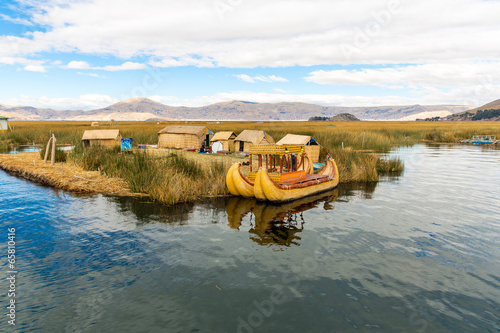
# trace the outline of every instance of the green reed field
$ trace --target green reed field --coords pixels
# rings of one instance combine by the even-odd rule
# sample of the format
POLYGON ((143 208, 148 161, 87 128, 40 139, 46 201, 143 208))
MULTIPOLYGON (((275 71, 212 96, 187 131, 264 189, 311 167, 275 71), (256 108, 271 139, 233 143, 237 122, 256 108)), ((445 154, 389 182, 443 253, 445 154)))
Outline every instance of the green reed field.
POLYGON ((84 149, 80 143, 84 131, 92 129, 120 129, 123 137, 133 137, 134 146, 140 143, 157 144, 157 132, 169 125, 205 125, 214 132, 223 131, 233 131, 238 134, 245 129, 264 130, 277 141, 289 133, 313 136, 322 146, 321 159, 328 153, 337 161, 342 182, 376 182, 381 174, 390 173, 401 173, 404 168, 402 161, 382 159, 379 154, 390 151, 394 146, 410 146, 425 140, 435 142, 450 143, 469 138, 477 134, 484 134, 500 136, 500 123, 496 122, 262 122, 163 122, 159 124, 142 122, 119 122, 118 125, 91 127, 89 122, 9 122, 13 130, 0 133, 0 151, 20 145, 35 144, 45 146, 52 132, 56 135, 57 143, 75 145, 76 149, 67 156, 68 161, 89 170, 99 170, 102 174, 123 178, 127 181, 132 191, 146 193, 154 200, 169 204, 180 202, 192 201, 202 196, 215 196, 228 194, 224 182, 226 172, 235 158, 189 153, 180 151, 162 155, 149 154, 137 151, 131 154, 121 154, 118 149, 107 149, 96 147, 84 149))

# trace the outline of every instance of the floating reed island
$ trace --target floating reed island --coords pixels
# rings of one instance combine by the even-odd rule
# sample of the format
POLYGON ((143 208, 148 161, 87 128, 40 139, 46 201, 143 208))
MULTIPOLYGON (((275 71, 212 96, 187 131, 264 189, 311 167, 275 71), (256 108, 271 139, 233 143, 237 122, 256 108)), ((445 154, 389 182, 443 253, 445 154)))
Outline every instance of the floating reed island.
POLYGON ((35 144, 44 147, 52 133, 57 137, 57 143, 74 145, 74 149, 69 152, 57 152, 67 161, 41 166, 43 161, 38 154, 1 155, 0 168, 48 185, 80 193, 102 193, 116 195, 141 195, 166 204, 194 201, 202 197, 230 195, 224 181, 227 172, 234 162, 241 162, 241 172, 249 174, 249 161, 245 153, 251 145, 289 142, 298 143, 311 150, 310 156, 323 163, 328 154, 333 157, 338 167, 340 183, 378 181, 381 174, 389 173, 400 174, 404 167, 399 159, 385 159, 378 153, 389 151, 393 146, 414 144, 425 140, 446 141, 467 138, 479 133, 500 136, 500 125, 495 123, 479 124, 419 122, 358 122, 354 123, 314 122, 271 122, 265 123, 231 122, 210 123, 194 122, 187 125, 183 123, 155 123, 136 122, 107 125, 108 135, 98 135, 94 132, 84 133, 99 128, 83 122, 10 122, 12 130, 0 132, 0 151, 21 144, 35 144), (201 148, 208 149, 215 143, 221 143, 222 151, 232 153, 227 155, 198 153, 201 148), (119 145, 121 138, 133 138, 133 150, 123 153, 119 145), (109 184, 103 179, 112 179, 109 184), (97 140, 109 140, 102 143, 97 140))
POLYGON ((70 162, 58 162, 51 166, 50 161, 45 163, 38 152, 24 152, 26 153, 6 154, 0 154, 0 168, 14 175, 22 177, 40 184, 57 188, 73 193, 80 194, 95 194, 99 193, 107 195, 122 196, 132 196, 143 197, 148 196, 145 194, 132 192, 124 179, 106 176, 97 171, 90 171, 83 168, 70 162))

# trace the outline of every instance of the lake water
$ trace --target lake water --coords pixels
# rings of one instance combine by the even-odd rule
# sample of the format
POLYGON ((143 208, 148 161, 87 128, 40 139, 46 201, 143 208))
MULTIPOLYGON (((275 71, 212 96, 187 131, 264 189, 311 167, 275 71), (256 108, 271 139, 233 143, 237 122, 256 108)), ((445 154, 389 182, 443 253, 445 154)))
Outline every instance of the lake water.
POLYGON ((2 278, 0 288, 3 315, 0 319, 0 332, 355 332, 500 332, 500 151, 473 146, 419 146, 398 149, 390 154, 405 160, 405 173, 397 178, 385 178, 377 184, 342 185, 336 190, 301 201, 278 206, 237 198, 225 198, 171 208, 153 204, 143 200, 98 196, 77 197, 14 177, 0 171, 0 245, 2 278), (7 253, 8 228, 15 228, 16 264, 15 298, 6 296, 9 289, 7 253), (8 325, 7 307, 12 298, 16 303, 16 327, 8 325))

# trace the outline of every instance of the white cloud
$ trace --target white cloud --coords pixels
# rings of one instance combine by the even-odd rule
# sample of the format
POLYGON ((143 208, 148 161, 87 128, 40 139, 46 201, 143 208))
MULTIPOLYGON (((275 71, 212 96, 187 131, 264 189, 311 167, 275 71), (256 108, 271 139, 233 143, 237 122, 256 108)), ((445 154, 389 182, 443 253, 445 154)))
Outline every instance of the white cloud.
POLYGON ((177 103, 179 100, 177 97, 173 96, 163 96, 156 95, 152 96, 148 96, 147 98, 160 103, 165 104, 177 103))
POLYGON ((260 75, 252 77, 248 75, 244 74, 238 74, 233 76, 243 81, 251 83, 255 83, 256 81, 267 82, 288 82, 288 80, 284 78, 273 75, 267 76, 260 75))
POLYGON ((357 70, 338 70, 326 71, 322 70, 311 72, 305 80, 325 85, 368 85, 390 87, 400 89, 405 86, 432 86, 452 88, 453 87, 463 87, 481 84, 486 80, 490 83, 500 83, 500 61, 492 61, 488 62, 446 63, 438 63, 418 65, 402 66, 394 68, 365 68, 357 70))
POLYGON ((400 66, 393 68, 364 68, 356 70, 338 70, 326 71, 322 70, 311 72, 309 76, 305 78, 307 81, 325 85, 377 86, 397 90, 405 89, 414 95, 415 103, 467 105, 474 105, 478 106, 497 99, 500 94, 500 61, 481 62, 449 63, 438 63, 418 65, 400 66))
POLYGON ((210 104, 235 100, 241 100, 262 103, 299 102, 315 104, 327 106, 337 106, 354 107, 412 105, 418 104, 425 105, 456 105, 479 106, 496 99, 500 96, 500 84, 495 85, 481 85, 449 90, 428 87, 413 91, 411 96, 385 95, 370 96, 335 94, 301 94, 240 91, 232 92, 220 92, 210 96, 201 96, 189 99, 183 99, 173 100, 170 104, 163 100, 161 102, 171 105, 178 106, 202 106, 210 104))
POLYGON ((66 68, 71 69, 89 69, 91 68, 90 64, 89 64, 85 61, 70 61, 66 67, 66 68))
POLYGON ((17 98, 6 99, 6 104, 13 105, 33 106, 39 108, 50 108, 58 110, 79 109, 88 110, 102 108, 118 102, 118 100, 108 95, 94 94, 86 94, 75 98, 57 98, 44 96, 40 97, 31 97, 22 95, 17 98))
POLYGON ((342 2, 326 0, 304 1, 227 1, 229 8, 221 14, 212 1, 201 2, 193 0, 175 1, 145 0, 141 2, 126 0, 59 1, 35 2, 31 21, 47 29, 35 31, 27 37, 0 36, 0 55, 12 56, 52 51, 59 52, 77 52, 96 55, 110 55, 123 57, 142 56, 150 57, 152 63, 159 66, 177 66, 194 65, 202 67, 213 66, 237 67, 278 66, 366 63, 392 64, 397 63, 429 63, 449 60, 494 59, 499 56, 495 42, 498 37, 500 25, 497 15, 500 10, 500 2, 476 0, 426 0, 410 2, 399 0, 361 0, 354 2, 342 2))
MULTIPOLYGON (((197 103, 204 100, 220 100, 224 97, 240 96, 244 99, 308 101, 328 105, 358 104, 371 105, 421 103, 445 103, 462 104, 469 101, 480 104, 498 98, 500 62, 496 41, 500 33, 500 1, 468 0, 423 0, 419 1, 383 0, 334 1, 328 0, 224 1, 227 7, 214 6, 219 1, 175 0, 145 0, 140 2, 129 0, 101 0, 85 1, 55 0, 30 1, 30 11, 22 14, 23 19, 1 16, 5 20, 29 26, 29 32, 0 36, 0 64, 17 66, 25 70, 43 72, 53 66, 78 70, 81 75, 87 70, 98 71, 140 70, 149 67, 165 68, 183 66, 247 68, 361 64, 357 70, 313 71, 306 81, 327 85, 358 85, 379 86, 401 95, 373 97, 330 95, 293 95, 275 90, 276 94, 263 93, 254 96, 247 92, 234 92, 173 102, 197 103), (123 58, 122 64, 96 67, 85 61, 72 61, 67 64, 38 60, 62 53, 123 58), (132 59, 144 59, 144 63, 135 63, 132 59)), ((236 78, 248 82, 288 82, 284 77, 240 74, 236 78)), ((76 98, 63 103, 87 105, 76 98)))
POLYGON ((126 62, 120 65, 110 65, 102 67, 96 67, 93 69, 99 69, 109 71, 133 70, 145 69, 147 65, 140 63, 130 62, 126 62))
POLYGON ((11 65, 20 65, 24 66, 23 70, 34 72, 45 72, 47 71, 45 65, 44 67, 45 61, 43 60, 34 60, 23 57, 0 57, 0 64, 11 65))
POLYGON ((101 67, 92 67, 88 62, 84 61, 72 61, 62 68, 73 69, 89 69, 96 70, 115 71, 130 70, 134 70, 145 69, 147 65, 140 63, 130 62, 126 62, 120 65, 109 65, 101 67))
POLYGON ((24 67, 24 70, 34 72, 42 72, 42 73, 47 71, 45 67, 43 65, 39 65, 31 64, 33 65, 28 65, 24 67))

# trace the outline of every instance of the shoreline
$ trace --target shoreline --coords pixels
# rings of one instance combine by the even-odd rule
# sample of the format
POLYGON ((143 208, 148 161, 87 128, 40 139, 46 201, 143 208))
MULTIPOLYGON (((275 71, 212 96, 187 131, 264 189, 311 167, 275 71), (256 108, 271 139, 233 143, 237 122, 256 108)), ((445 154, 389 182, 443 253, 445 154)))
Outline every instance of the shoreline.
POLYGON ((149 197, 146 193, 132 193, 124 179, 109 177, 102 175, 97 171, 86 171, 79 167, 67 162, 62 162, 56 163, 52 166, 49 160, 46 164, 40 157, 38 152, 24 152, 13 154, 0 154, 0 169, 5 171, 10 174, 46 186, 48 186, 67 191, 74 194, 97 194, 132 197, 149 197))

